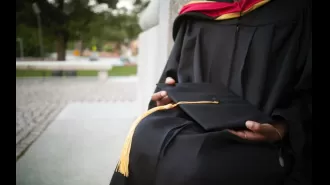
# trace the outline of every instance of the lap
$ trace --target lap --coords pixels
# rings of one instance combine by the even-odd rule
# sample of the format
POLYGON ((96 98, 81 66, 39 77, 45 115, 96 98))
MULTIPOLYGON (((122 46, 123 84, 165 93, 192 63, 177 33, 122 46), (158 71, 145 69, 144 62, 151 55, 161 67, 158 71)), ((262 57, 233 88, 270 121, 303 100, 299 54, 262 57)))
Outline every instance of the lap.
POLYGON ((136 185, 144 184, 167 185, 165 184, 179 185, 183 184, 196 185, 206 184, 210 185, 222 183, 235 185, 251 183, 256 184, 277 184, 282 181, 285 175, 285 168, 281 167, 278 160, 279 156, 277 147, 271 144, 265 143, 248 143, 226 131, 217 131, 207 132, 198 125, 178 109, 166 111, 157 112, 145 118, 137 127, 133 137, 131 154, 130 155, 130 176, 129 181, 136 185))

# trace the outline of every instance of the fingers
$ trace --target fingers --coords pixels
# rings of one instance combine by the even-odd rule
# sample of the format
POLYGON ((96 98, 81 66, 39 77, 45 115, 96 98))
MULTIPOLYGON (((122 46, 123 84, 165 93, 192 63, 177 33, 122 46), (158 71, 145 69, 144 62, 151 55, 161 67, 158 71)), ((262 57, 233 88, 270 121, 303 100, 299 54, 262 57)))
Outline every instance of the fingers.
POLYGON ((259 133, 265 135, 271 136, 274 132, 275 130, 274 126, 271 125, 267 123, 263 123, 263 124, 253 121, 247 121, 246 123, 246 127, 250 130, 254 132, 259 133))
POLYGON ((154 101, 158 101, 165 97, 166 95, 167 97, 167 92, 165 91, 160 91, 156 93, 155 93, 151 96, 151 100, 154 101))
MULTIPOLYGON (((161 92, 154 93, 151 98, 152 101, 156 101, 157 106, 164 105, 172 102, 172 101, 168 96, 166 91, 159 91, 161 92)), ((174 79, 170 77, 167 77, 165 81, 166 84, 170 85, 174 85, 176 83, 174 79)))
POLYGON ((166 84, 170 85, 174 85, 176 83, 174 79, 170 77, 167 77, 165 81, 166 84))
POLYGON ((246 127, 251 131, 246 131, 248 136, 251 140, 258 140, 256 141, 265 140, 263 141, 269 140, 269 136, 270 128, 268 128, 268 125, 270 124, 263 124, 253 121, 246 121, 246 127))
POLYGON ((259 132, 261 128, 261 124, 257 122, 251 121, 246 121, 246 127, 250 130, 255 132, 259 132))
POLYGON ((266 139, 267 138, 263 135, 259 133, 257 133, 250 131, 246 130, 242 131, 239 131, 229 130, 229 132, 243 139, 254 141, 265 141, 266 139))
POLYGON ((270 142, 274 141, 279 140, 279 134, 277 133, 275 127, 267 123, 262 124, 254 121, 246 121, 246 124, 247 130, 238 131, 230 130, 228 131, 231 133, 243 139, 254 141, 270 141, 270 142))
POLYGON ((153 94, 151 99, 152 101, 156 101, 157 106, 164 105, 172 102, 172 101, 167 94, 167 92, 165 91, 161 91, 153 94))
POLYGON ((160 100, 156 101, 157 106, 164 105, 168 104, 172 102, 172 101, 167 95, 160 100))
POLYGON ((248 140, 255 141, 265 141, 266 139, 265 135, 263 135, 259 133, 249 131, 245 131, 244 134, 244 138, 248 140))
POLYGON ((272 125, 267 123, 263 123, 263 124, 253 121, 247 121, 246 124, 247 129, 248 129, 252 132, 256 134, 264 136, 264 140, 270 141, 271 142, 276 141, 281 139, 281 134, 279 134, 277 133, 281 131, 279 131, 272 125))

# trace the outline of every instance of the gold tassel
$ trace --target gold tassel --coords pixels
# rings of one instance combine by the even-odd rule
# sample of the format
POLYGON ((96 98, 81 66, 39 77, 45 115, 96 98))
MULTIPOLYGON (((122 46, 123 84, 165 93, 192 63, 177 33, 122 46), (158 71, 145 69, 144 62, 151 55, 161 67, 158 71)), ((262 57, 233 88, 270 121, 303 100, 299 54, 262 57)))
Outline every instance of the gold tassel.
POLYGON ((129 169, 128 171, 129 165, 129 157, 131 148, 132 138, 135 130, 137 126, 141 121, 143 119, 149 115, 157 111, 171 109, 181 104, 217 104, 220 102, 216 101, 198 101, 194 102, 186 101, 182 101, 175 104, 169 104, 155 107, 147 111, 137 118, 133 123, 129 131, 122 150, 119 161, 116 168, 116 172, 118 172, 127 177, 129 176, 129 169))

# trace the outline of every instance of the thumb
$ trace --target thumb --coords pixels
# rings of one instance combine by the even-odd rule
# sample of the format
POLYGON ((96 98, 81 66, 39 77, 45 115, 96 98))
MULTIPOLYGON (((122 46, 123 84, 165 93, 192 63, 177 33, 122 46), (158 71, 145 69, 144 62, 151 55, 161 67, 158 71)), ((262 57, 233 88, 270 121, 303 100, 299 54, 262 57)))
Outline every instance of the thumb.
POLYGON ((256 132, 260 131, 261 127, 261 124, 257 122, 253 121, 247 121, 246 123, 246 127, 252 131, 256 132))
POLYGON ((176 83, 174 79, 170 77, 167 77, 165 81, 166 84, 173 85, 176 83))

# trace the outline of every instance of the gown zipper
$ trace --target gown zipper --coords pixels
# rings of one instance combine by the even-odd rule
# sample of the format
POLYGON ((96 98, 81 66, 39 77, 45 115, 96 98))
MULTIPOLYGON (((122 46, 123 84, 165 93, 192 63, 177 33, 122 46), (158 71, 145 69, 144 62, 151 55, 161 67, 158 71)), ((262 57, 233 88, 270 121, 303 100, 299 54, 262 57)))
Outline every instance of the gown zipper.
MULTIPOLYGON (((240 15, 237 19, 236 28, 234 39, 234 43, 233 50, 230 63, 229 71, 229 75, 227 81, 227 86, 230 87, 232 78, 232 70, 235 59, 236 50, 237 48, 237 44, 239 36, 240 26, 239 22, 242 14, 242 9, 240 8, 240 15)), ((239 6, 240 6, 239 1, 240 0, 234 0, 234 2, 239 4, 239 6)))

